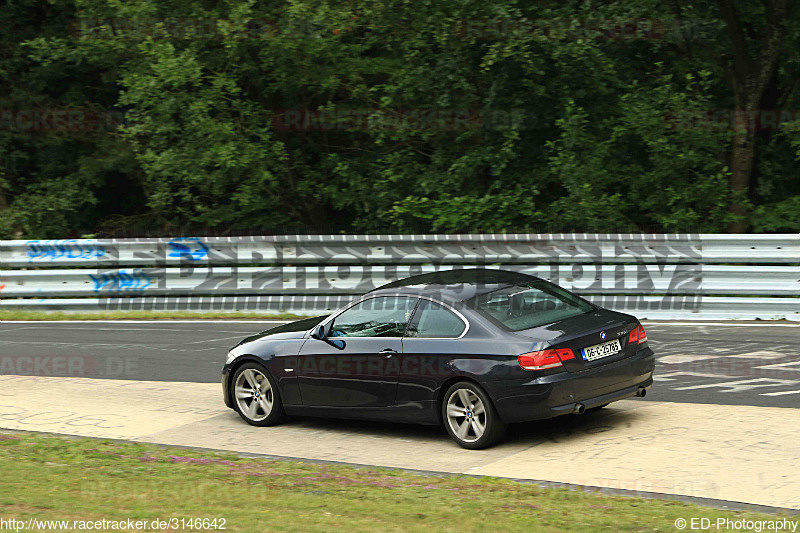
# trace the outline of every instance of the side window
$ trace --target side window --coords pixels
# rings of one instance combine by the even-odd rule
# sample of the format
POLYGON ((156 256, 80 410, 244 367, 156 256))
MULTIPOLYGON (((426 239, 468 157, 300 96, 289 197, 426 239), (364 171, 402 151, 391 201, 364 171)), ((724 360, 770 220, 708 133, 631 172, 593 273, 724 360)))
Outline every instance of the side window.
POLYGON ((427 300, 422 299, 418 306, 413 319, 406 333, 406 337, 425 338, 453 338, 458 337, 463 333, 466 328, 465 322, 453 312, 440 304, 427 300))
POLYGON ((404 333, 417 300, 416 298, 388 296, 367 299, 347 310, 334 319, 330 332, 330 337, 402 337, 404 333))

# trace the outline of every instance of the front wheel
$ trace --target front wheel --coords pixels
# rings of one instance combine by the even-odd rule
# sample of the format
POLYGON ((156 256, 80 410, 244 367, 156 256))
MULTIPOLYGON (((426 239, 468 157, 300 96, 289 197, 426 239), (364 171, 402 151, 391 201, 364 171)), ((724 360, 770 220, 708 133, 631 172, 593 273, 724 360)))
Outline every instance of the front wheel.
POLYGON ((279 393, 276 385, 265 368, 257 363, 246 363, 237 369, 232 381, 233 385, 232 395, 235 409, 246 423, 256 426, 269 426, 278 423, 283 416, 283 409, 279 393))
POLYGON ((447 431, 452 439, 461 446, 468 449, 480 449, 488 447, 496 443, 504 434, 506 426, 499 417, 488 396, 480 387, 470 382, 458 382, 450 387, 444 396, 444 400, 442 404, 442 416, 447 431))

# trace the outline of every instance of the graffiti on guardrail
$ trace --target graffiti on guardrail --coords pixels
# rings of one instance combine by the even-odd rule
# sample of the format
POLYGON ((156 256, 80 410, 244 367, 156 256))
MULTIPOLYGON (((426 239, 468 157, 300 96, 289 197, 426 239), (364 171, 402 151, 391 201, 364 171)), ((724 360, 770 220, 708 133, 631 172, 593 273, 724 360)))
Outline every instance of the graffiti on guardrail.
POLYGON ((186 259, 193 261, 198 261, 207 257, 209 249, 201 238, 192 237, 190 238, 180 238, 171 240, 168 244, 170 251, 168 257, 186 259))
POLYGON ((147 272, 142 269, 135 269, 133 270, 122 270, 106 272, 100 272, 96 275, 90 273, 89 276, 94 283, 94 292, 107 291, 143 291, 151 286, 151 280, 147 272))
POLYGON ((28 250, 27 254, 30 262, 39 261, 53 261, 63 259, 87 259, 100 258, 104 256, 106 251, 102 245, 82 243, 76 239, 61 240, 35 240, 26 242, 28 250))

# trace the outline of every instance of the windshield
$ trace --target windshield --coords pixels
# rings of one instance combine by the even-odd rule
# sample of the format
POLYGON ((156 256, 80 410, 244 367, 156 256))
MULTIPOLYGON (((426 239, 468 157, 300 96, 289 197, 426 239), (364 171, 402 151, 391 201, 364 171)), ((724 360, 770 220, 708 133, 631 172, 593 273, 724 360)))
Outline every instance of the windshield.
POLYGON ((589 312, 595 309, 593 305, 561 288, 544 281, 511 286, 472 298, 465 303, 505 329, 519 331, 544 325, 589 312))

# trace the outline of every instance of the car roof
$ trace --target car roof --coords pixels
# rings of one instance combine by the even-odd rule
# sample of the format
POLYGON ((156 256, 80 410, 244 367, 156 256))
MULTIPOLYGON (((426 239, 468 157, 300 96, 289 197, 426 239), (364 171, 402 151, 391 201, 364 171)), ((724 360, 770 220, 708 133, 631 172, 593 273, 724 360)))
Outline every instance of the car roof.
POLYGON ((497 269, 472 268, 464 269, 443 270, 414 276, 391 282, 372 291, 368 294, 401 293, 435 297, 444 300, 461 302, 470 298, 511 286, 530 283, 534 281, 542 281, 541 278, 517 272, 497 269))

